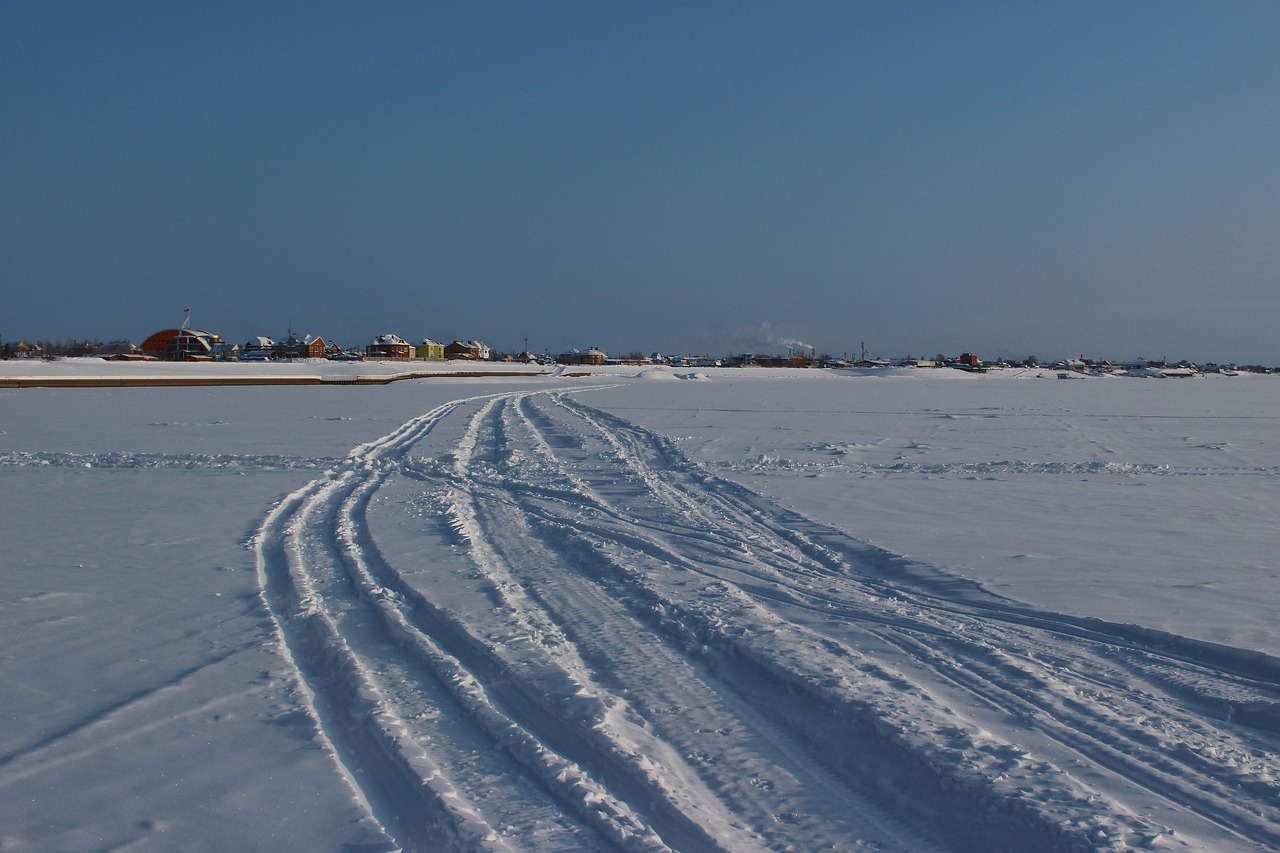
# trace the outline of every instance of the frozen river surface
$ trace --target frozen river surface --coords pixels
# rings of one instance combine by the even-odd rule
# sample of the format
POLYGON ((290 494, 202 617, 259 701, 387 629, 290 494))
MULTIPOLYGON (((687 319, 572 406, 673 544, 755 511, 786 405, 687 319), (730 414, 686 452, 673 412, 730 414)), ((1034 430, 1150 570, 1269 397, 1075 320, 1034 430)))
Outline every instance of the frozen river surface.
POLYGON ((384 387, 0 390, 0 473, 6 486, 0 619, 7 645, 0 664, 0 849, 623 850, 1280 849, 1280 650, 1272 626, 1277 583, 1280 386, 1268 377, 1144 380, 824 372, 629 370, 587 377, 408 381, 384 387))

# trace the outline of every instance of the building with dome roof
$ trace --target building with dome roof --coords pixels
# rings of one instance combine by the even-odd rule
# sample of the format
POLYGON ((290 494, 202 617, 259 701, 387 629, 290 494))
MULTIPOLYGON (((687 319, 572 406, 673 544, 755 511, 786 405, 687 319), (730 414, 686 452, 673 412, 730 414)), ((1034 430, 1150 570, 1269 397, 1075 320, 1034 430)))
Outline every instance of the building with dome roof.
POLYGON ((225 355, 226 345, 218 335, 207 331, 182 327, 162 330, 153 334, 144 341, 139 348, 145 354, 161 360, 176 361, 210 361, 225 355))

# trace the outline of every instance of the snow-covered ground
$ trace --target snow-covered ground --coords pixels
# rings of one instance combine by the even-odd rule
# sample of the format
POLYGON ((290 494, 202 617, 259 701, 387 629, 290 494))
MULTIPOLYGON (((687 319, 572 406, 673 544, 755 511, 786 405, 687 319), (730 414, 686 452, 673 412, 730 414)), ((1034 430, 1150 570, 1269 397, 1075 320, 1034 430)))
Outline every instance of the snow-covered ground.
MULTIPOLYGON (((321 386, 0 390, 0 555, 0 850, 465 849, 819 850, 1280 849, 1280 650, 1271 615, 1280 587, 1274 507, 1280 504, 1280 383, 1252 376, 1166 380, 1040 377, 1036 372, 696 370, 617 368, 585 377, 426 379, 373 387, 321 386)), ((47 374, 87 376, 118 369, 86 362, 39 365, 47 374)))

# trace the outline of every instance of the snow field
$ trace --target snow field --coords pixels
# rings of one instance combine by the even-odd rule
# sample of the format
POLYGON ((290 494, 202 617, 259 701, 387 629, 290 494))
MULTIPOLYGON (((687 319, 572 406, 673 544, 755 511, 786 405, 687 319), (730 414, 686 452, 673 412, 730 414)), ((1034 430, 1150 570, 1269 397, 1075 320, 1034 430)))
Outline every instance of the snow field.
POLYGON ((1041 383, 970 377, 945 382, 755 371, 642 371, 582 379, 406 383, 381 389, 216 389, 127 392, 130 410, 111 409, 121 392, 0 392, 40 416, 92 401, 130 429, 34 428, 13 417, 0 421, 0 468, 25 490, 50 496, 10 516, 12 568, 0 602, 0 624, 19 641, 0 673, 31 688, 8 699, 0 784, 36 813, 5 809, 3 843, 11 849, 225 848, 229 791, 270 777, 313 790, 325 817, 266 796, 258 807, 237 803, 239 838, 267 842, 278 814, 305 815, 294 839, 372 849, 792 850, 1265 849, 1280 846, 1276 736, 1280 667, 1265 642, 1265 567, 1272 534, 1257 506, 1269 497, 1280 462, 1270 454, 1277 417, 1266 382, 1106 380, 1041 383), (1173 521, 1128 500, 1099 500, 1113 489, 1227 511, 1173 521), (118 818, 102 774, 110 773, 152 817, 118 818), (136 689, 79 665, 132 655, 152 661, 125 668, 136 689), (1104 520, 1073 510, 1071 536, 1040 522, 1085 500, 1112 510, 1104 520), (146 514, 118 513, 121 477, 150 493, 146 514), (88 581, 95 540, 130 570, 88 581), (173 497, 200 493, 202 525, 192 536, 173 497), (73 812, 32 794, 42 789, 88 807, 73 812), (120 744, 138 757, 131 769, 104 759, 120 744), (112 633, 119 618, 149 626, 140 635, 112 633), (1044 575, 1047 563, 1079 567, 1071 577, 1044 575), (67 689, 70 676, 117 699, 67 689), (183 730, 208 734, 209 747, 188 747, 183 730), (148 541, 173 539, 153 565, 148 541), (209 606, 233 591, 238 612, 209 606))

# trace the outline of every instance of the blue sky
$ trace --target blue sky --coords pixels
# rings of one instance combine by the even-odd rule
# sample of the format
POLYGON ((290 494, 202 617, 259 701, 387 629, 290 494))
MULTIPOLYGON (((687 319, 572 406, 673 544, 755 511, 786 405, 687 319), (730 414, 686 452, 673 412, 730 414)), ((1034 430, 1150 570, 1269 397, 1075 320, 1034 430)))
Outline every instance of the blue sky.
POLYGON ((140 339, 191 314, 193 323, 234 341, 296 329, 355 346, 384 331, 415 339, 480 338, 499 348, 631 350, 711 353, 781 350, 792 340, 832 353, 949 354, 1188 358, 1280 364, 1280 156, 1280 4, 1268 2, 572 2, 8 2, 0 4, 0 337, 140 339))

